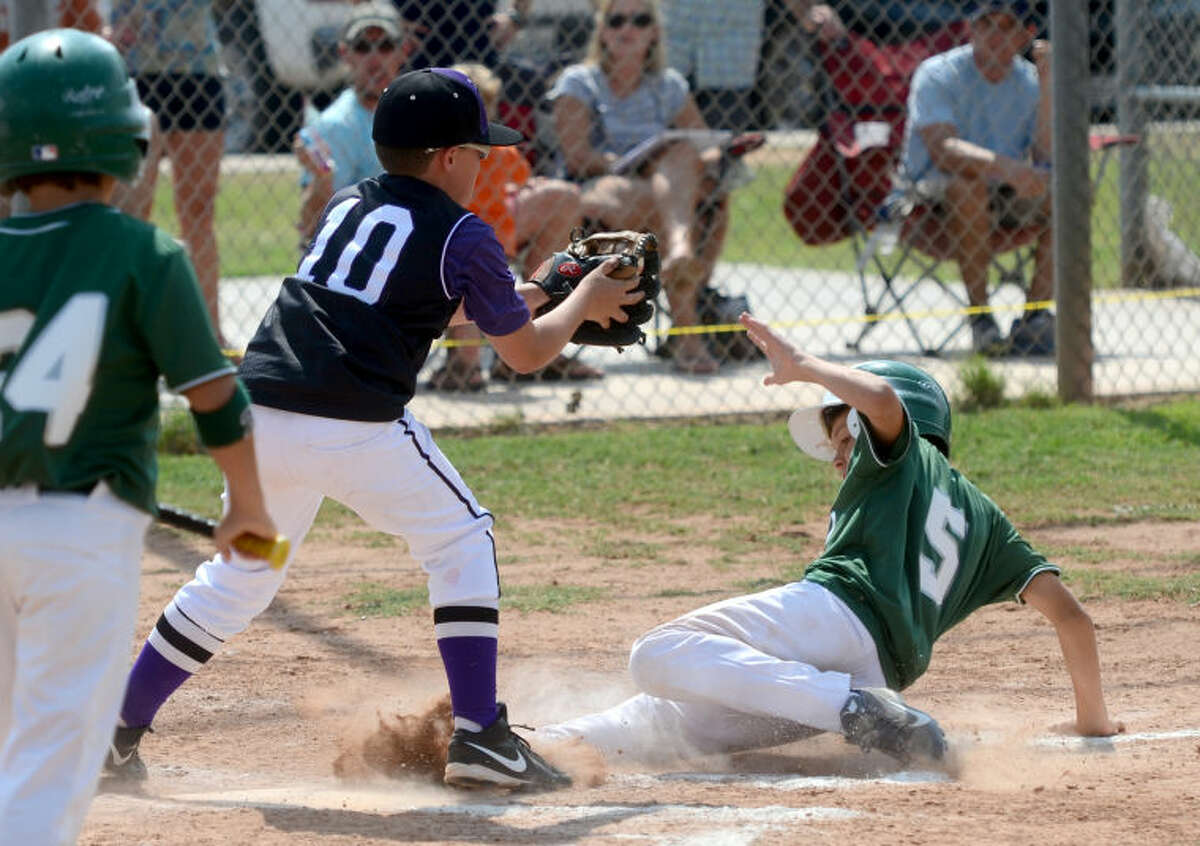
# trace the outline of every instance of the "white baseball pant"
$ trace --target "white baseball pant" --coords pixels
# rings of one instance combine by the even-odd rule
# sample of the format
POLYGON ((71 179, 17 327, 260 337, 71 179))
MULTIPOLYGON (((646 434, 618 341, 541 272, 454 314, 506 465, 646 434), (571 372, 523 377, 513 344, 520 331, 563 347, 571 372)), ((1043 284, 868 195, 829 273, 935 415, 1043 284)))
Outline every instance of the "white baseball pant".
MULTIPOLYGON (((435 444, 428 429, 407 412, 399 421, 375 422, 347 421, 294 413, 255 405, 253 409, 256 455, 267 508, 279 531, 291 539, 291 558, 296 555, 326 495, 351 508, 374 529, 405 538, 411 554, 427 572, 430 604, 498 607, 499 586, 490 512, 481 507, 454 467, 435 444)), ((211 653, 217 653, 227 639, 244 630, 269 604, 284 580, 286 569, 272 570, 265 562, 235 554, 228 562, 220 555, 200 565, 193 579, 181 588, 165 612, 173 626, 211 653)), ((164 657, 192 673, 203 665, 177 650, 152 630, 149 641, 164 657)))
POLYGON ((818 584, 803 581, 711 604, 652 629, 632 646, 629 669, 635 685, 643 692, 607 710, 541 728, 536 735, 545 742, 579 736, 610 758, 655 763, 694 756, 759 748, 795 741, 822 731, 840 731, 840 713, 852 688, 885 686, 874 640, 861 622, 839 598, 818 584))
POLYGON ((142 551, 149 515, 116 498, 102 482, 89 496, 38 492, 33 487, 0 490, 0 742, 0 843, 27 846, 56 846, 75 843, 94 793, 123 694, 136 619, 142 551))

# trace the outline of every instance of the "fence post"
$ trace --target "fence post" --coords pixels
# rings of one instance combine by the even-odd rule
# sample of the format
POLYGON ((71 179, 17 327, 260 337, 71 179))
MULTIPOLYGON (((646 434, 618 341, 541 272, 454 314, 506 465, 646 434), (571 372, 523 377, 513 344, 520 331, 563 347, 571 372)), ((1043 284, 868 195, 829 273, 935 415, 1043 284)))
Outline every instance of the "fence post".
POLYGON ((1088 146, 1089 103, 1078 92, 1088 90, 1088 18, 1085 0, 1055 0, 1051 4, 1051 32, 1053 40, 1052 77, 1053 118, 1053 190, 1054 274, 1056 282, 1057 315, 1056 334, 1058 395, 1065 401, 1091 401, 1093 391, 1092 372, 1093 358, 1091 300, 1091 207, 1088 146))
POLYGON ((1144 241, 1145 223, 1145 206, 1148 189, 1148 155, 1145 141, 1146 107, 1139 90, 1143 82, 1143 49, 1142 28, 1138 22, 1139 11, 1144 14, 1143 5, 1135 0, 1116 0, 1117 115, 1119 131, 1123 134, 1134 134, 1142 137, 1144 142, 1120 149, 1119 187, 1122 285, 1126 287, 1146 286, 1146 277, 1150 269, 1144 241))
POLYGON ((12 0, 9 6, 9 28, 10 44, 39 31, 57 26, 57 22, 50 19, 47 8, 49 4, 41 0, 12 0))
MULTIPOLYGON (((8 23, 9 43, 11 44, 25 37, 57 25, 57 21, 52 21, 49 15, 47 3, 42 0, 10 0, 8 11, 8 23)), ((0 213, 6 216, 10 213, 26 213, 29 209, 28 198, 22 193, 18 192, 7 202, 7 211, 4 199, 0 197, 0 213)))

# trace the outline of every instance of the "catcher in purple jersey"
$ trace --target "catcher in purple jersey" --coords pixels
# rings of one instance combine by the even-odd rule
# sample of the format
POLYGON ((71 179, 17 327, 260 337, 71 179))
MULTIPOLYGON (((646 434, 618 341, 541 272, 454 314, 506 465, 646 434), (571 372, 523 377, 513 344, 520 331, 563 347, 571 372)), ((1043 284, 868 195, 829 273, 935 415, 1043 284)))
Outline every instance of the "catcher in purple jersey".
POLYGON ((948 463, 952 414, 943 390, 926 372, 905 363, 879 360, 850 368, 799 351, 746 313, 740 320, 773 367, 764 385, 810 382, 827 388, 821 405, 796 412, 788 423, 794 439, 807 454, 831 462, 843 481, 834 502, 824 552, 808 567, 803 581, 709 605, 653 629, 633 645, 630 673, 642 693, 608 710, 541 729, 538 737, 549 741, 579 736, 609 756, 653 760, 778 745, 822 731, 839 732, 865 749, 879 749, 899 759, 943 759, 947 744, 934 718, 906 704, 898 693, 926 671, 935 639, 978 607, 1007 599, 1032 605, 1055 626, 1075 694, 1075 730, 1082 735, 1106 736, 1124 729, 1109 717, 1102 692, 1099 660, 1092 622, 1050 564, 1017 533, 997 506, 948 463))
MULTIPOLYGON (((570 779, 535 754, 509 727, 505 708, 495 700, 499 589, 492 515, 480 504, 408 406, 432 343, 453 321, 474 320, 502 359, 519 372, 533 372, 554 358, 585 319, 605 325, 626 320, 625 307, 641 300, 637 279, 615 279, 616 257, 595 268, 552 312, 530 318, 550 298, 537 283, 516 287, 492 228, 465 209, 489 146, 516 144, 522 136, 505 126, 489 124, 479 92, 465 75, 436 67, 401 75, 384 91, 374 114, 373 137, 385 173, 338 192, 331 198, 295 274, 287 278, 247 349, 241 368, 258 428, 259 464, 268 511, 297 551, 326 495, 352 508, 375 529, 401 536, 426 573, 437 642, 449 683, 455 730, 448 749, 445 781, 456 785, 548 788, 568 784, 570 779)), ((204 562, 164 610, 132 670, 108 765, 114 775, 145 778, 138 745, 165 699, 269 605, 286 574, 235 554, 204 562)))

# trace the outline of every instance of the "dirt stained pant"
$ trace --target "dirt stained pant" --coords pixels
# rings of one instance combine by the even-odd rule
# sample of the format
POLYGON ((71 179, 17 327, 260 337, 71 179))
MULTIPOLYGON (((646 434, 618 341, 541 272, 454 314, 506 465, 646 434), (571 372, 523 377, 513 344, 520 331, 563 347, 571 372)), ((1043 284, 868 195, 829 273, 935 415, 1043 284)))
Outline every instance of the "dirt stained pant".
POLYGON ((0 491, 0 844, 75 844, 94 794, 123 693, 136 620, 143 543, 150 516, 119 499, 101 482, 89 495, 39 492, 33 486, 0 491))
POLYGON ((203 651, 177 649, 155 629, 148 640, 165 658, 192 673, 204 665, 196 656, 217 653, 228 638, 242 631, 272 602, 326 495, 353 510, 375 530, 402 537, 426 573, 430 603, 434 606, 461 605, 498 608, 499 589, 491 513, 481 507, 454 467, 435 444, 428 429, 407 411, 399 421, 369 422, 324 418, 254 405, 252 409, 257 460, 266 506, 278 530, 292 541, 289 563, 277 571, 262 561, 234 554, 229 561, 220 555, 199 565, 193 579, 181 588, 163 613, 172 627, 203 651))
POLYGON ((631 650, 630 671, 635 686, 642 692, 606 710, 544 727, 537 732, 538 740, 553 741, 578 736, 611 758, 660 763, 703 754, 723 753, 780 745, 825 731, 840 731, 840 713, 852 688, 886 686, 872 635, 840 599, 819 584, 802 581, 711 604, 654 628, 636 642, 631 650))

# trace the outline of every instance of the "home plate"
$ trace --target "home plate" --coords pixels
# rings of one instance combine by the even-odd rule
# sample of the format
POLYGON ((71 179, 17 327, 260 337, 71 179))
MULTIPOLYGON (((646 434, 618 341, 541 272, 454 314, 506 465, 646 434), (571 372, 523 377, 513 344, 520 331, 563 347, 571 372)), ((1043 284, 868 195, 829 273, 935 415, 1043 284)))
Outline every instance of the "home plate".
POLYGON ((740 774, 684 772, 657 775, 623 774, 611 776, 609 780, 640 788, 647 788, 658 782, 684 782, 730 784, 767 790, 794 791, 829 788, 839 789, 886 784, 913 784, 947 782, 952 780, 948 773, 932 771, 901 771, 876 777, 806 776, 783 774, 748 773, 740 774))
POLYGON ((699 806, 682 804, 616 805, 562 805, 484 802, 445 803, 445 795, 439 791, 418 789, 407 793, 403 790, 287 787, 180 794, 170 797, 174 801, 242 807, 301 807, 313 810, 346 811, 384 815, 417 813, 432 816, 461 816, 499 820, 518 828, 611 818, 615 821, 633 816, 669 824, 694 823, 701 819, 705 825, 734 825, 771 826, 791 823, 847 819, 862 816, 861 812, 835 807, 789 807, 775 806, 748 808, 725 806, 699 806), (422 795, 433 801, 426 803, 416 798, 422 795))
POLYGON ((1174 731, 1160 732, 1126 733, 1107 737, 1046 737, 1038 738, 1032 742, 1036 747, 1062 749, 1070 751, 1111 751, 1116 744, 1184 739, 1200 737, 1200 729, 1183 729, 1174 731))
POLYGON ((446 792, 433 788, 412 787, 382 788, 312 785, 292 785, 284 787, 239 789, 171 795, 170 799, 181 802, 192 802, 231 806, 262 807, 300 807, 328 810, 341 810, 377 814, 393 814, 419 809, 430 809, 446 801, 446 792))

